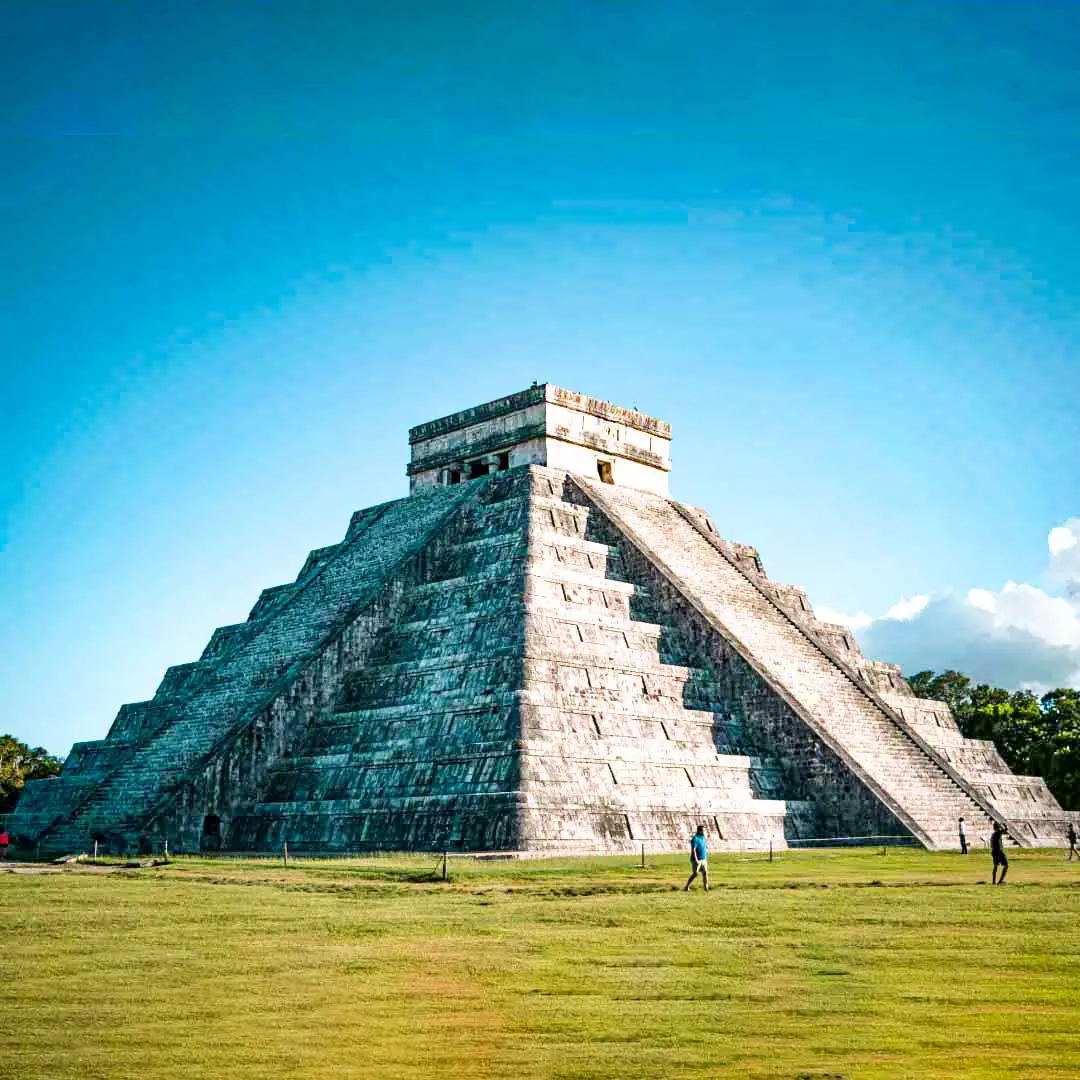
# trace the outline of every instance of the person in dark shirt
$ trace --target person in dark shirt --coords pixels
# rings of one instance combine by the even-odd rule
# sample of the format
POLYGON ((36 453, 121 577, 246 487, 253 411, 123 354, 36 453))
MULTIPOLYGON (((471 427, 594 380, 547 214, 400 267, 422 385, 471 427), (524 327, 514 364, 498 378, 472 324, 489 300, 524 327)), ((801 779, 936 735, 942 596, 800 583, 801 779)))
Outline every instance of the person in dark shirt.
POLYGON ((990 845, 993 864, 992 884, 1004 884, 1008 869, 1008 859, 1005 853, 1003 841, 1006 832, 1000 823, 994 822, 990 845), (999 866, 1001 871, 999 880, 998 875, 999 866))
POLYGON ((707 846, 703 826, 699 826, 696 833, 691 840, 691 865, 692 871, 683 891, 688 891, 699 872, 702 877, 704 890, 708 892, 707 846))

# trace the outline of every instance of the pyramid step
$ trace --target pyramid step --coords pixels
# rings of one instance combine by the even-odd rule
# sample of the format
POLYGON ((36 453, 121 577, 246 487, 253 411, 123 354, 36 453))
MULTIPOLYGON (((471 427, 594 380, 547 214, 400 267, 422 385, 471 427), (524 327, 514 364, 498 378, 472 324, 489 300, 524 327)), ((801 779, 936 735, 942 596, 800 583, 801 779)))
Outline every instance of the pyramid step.
POLYGON ((421 582, 412 587, 409 594, 409 601, 420 600, 430 597, 440 598, 451 595, 456 591, 463 591, 483 586, 489 587, 498 586, 509 592, 520 584, 521 574, 498 566, 485 569, 483 573, 454 575, 440 580, 421 582))
POLYGON ((629 595, 642 591, 642 587, 635 585, 630 582, 607 577, 596 571, 582 569, 555 562, 530 561, 526 567, 527 585, 538 580, 567 585, 574 585, 629 595))

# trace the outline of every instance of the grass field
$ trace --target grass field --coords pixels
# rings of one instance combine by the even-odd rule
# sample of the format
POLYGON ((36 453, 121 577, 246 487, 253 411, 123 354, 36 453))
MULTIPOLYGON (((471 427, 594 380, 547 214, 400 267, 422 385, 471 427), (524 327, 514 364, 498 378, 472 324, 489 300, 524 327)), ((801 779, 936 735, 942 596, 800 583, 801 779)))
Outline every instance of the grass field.
POLYGON ((989 886, 989 857, 861 849, 786 853, 771 863, 761 856, 712 856, 713 890, 684 895, 685 858, 652 856, 644 870, 629 858, 519 862, 451 860, 449 883, 434 879, 435 857, 391 857, 290 864, 188 858, 161 868, 106 873, 85 869, 38 875, 0 873, 5 976, 0 993, 0 1078, 155 1080, 159 1078, 534 1077, 1008 1077, 1012 1080, 1079 1075, 1080 1054, 1080 867, 1057 852, 1016 852, 1006 887, 989 886))

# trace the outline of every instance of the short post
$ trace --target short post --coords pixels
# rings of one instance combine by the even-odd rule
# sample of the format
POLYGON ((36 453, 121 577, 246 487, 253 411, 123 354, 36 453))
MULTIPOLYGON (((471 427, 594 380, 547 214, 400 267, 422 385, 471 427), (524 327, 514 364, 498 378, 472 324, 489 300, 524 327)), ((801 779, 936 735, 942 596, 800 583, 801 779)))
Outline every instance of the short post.
POLYGON ((163 848, 164 858, 167 863, 169 859, 168 840, 165 836, 163 848))
POLYGON ((443 855, 442 864, 442 880, 445 882, 447 879, 447 868, 448 852, 444 851, 443 855))
POLYGON ((95 838, 94 843, 93 858, 96 863, 98 856, 99 842, 95 838))
POLYGON ((773 843, 770 837, 769 848, 769 863, 773 862, 773 843))
POLYGON ((645 869, 645 846, 642 842, 641 849, 641 868, 645 869))
POLYGON ((288 865, 288 849, 287 840, 283 840, 282 845, 283 864, 286 866, 288 865))

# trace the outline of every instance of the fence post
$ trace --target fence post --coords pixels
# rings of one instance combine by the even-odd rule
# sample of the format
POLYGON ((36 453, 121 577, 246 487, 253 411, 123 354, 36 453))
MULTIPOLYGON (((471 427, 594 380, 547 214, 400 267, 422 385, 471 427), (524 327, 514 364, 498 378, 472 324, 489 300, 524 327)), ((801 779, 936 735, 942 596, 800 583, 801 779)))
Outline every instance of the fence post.
POLYGON ((769 848, 769 863, 773 862, 773 843, 770 837, 769 848))
POLYGON ((443 855, 442 866, 442 880, 445 881, 447 880, 447 866, 448 852, 444 851, 443 855))
POLYGON ((94 843, 94 849, 93 858, 96 863, 98 856, 99 843, 95 838, 94 843))
POLYGON ((641 868, 645 869, 645 846, 642 842, 641 849, 641 868))
POLYGON ((169 860, 168 839, 169 838, 165 837, 164 842, 164 847, 163 849, 164 857, 166 864, 169 860))
POLYGON ((288 851, 287 840, 283 840, 282 845, 283 864, 286 866, 288 865, 288 851))

